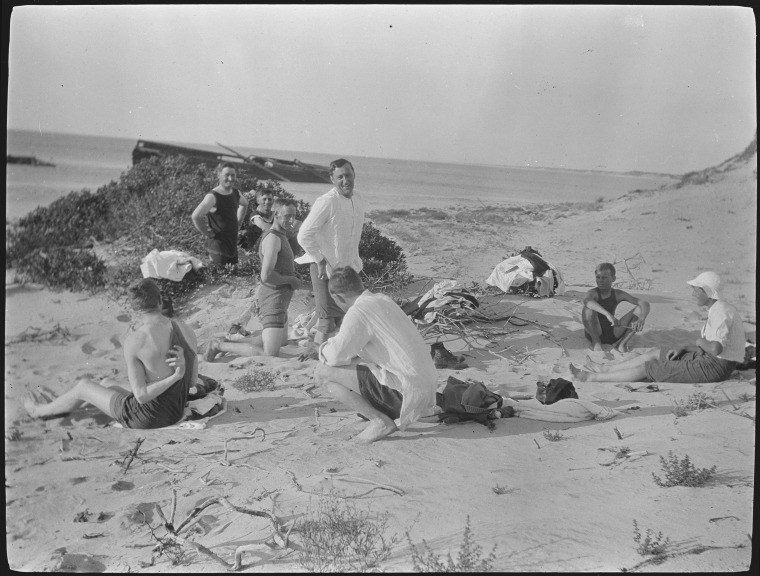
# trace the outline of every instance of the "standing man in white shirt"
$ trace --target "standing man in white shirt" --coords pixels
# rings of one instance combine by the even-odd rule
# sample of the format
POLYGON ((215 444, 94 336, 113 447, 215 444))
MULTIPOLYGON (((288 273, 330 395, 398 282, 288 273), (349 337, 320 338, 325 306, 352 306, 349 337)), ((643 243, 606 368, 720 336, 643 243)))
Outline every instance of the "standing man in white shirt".
POLYGON ((346 313, 338 333, 322 344, 317 352, 307 356, 321 361, 315 372, 316 383, 329 395, 368 418, 369 422, 364 430, 356 436, 356 440, 367 443, 381 439, 433 412, 437 385, 437 372, 425 343, 415 325, 396 303, 384 294, 375 294, 365 289, 357 273, 350 266, 333 270, 328 288, 334 300, 346 313))
POLYGON ((335 303, 328 290, 328 280, 336 268, 349 266, 357 272, 361 271, 363 265, 358 250, 364 221, 365 203, 363 199, 354 189, 355 173, 352 164, 347 160, 341 158, 330 163, 331 177, 334 188, 316 200, 309 214, 302 224, 297 236, 298 242, 313 261, 310 266, 310 274, 315 298, 318 321, 315 326, 315 343, 320 344, 326 340, 327 334, 339 326, 344 314, 343 310, 335 303))

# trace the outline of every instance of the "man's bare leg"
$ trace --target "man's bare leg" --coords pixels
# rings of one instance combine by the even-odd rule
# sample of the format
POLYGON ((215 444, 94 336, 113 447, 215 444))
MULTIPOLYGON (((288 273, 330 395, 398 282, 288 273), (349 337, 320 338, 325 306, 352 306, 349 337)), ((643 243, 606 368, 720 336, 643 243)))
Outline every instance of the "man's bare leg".
POLYGON ((601 340, 602 331, 597 312, 596 312, 585 307, 582 312, 582 321, 585 331, 591 337, 591 348, 595 351, 603 351, 601 340))
POLYGON ((605 366, 598 372, 592 372, 584 371, 570 363, 570 369, 572 374, 575 379, 581 382, 635 382, 643 380, 646 376, 645 362, 659 358, 659 350, 656 349, 631 359, 627 360, 614 365, 605 366))
POLYGON ((288 344, 287 333, 284 328, 265 328, 260 335, 254 336, 248 342, 240 341, 230 341, 213 339, 209 342, 205 357, 208 362, 213 361, 217 354, 224 352, 234 354, 238 356, 271 356, 275 357, 279 355, 280 346, 288 344))
POLYGON ((590 365, 590 371, 596 373, 604 374, 619 370, 623 370, 631 368, 635 368, 650 360, 657 360, 660 356, 660 350, 656 348, 637 356, 612 364, 600 364, 595 362, 587 356, 586 360, 590 365))
POLYGON ((370 443, 392 434, 397 429, 395 423, 387 416, 373 407, 359 392, 359 384, 355 366, 330 367, 320 363, 315 373, 315 377, 317 384, 323 387, 327 394, 354 410, 369 418, 369 423, 363 431, 355 437, 358 442, 370 443))
POLYGON ((45 418, 69 413, 85 403, 89 403, 113 418, 110 408, 110 402, 112 397, 123 390, 116 387, 109 388, 89 379, 80 379, 75 386, 48 404, 41 404, 34 402, 31 398, 27 398, 24 403, 25 408, 32 417, 39 418, 45 418))

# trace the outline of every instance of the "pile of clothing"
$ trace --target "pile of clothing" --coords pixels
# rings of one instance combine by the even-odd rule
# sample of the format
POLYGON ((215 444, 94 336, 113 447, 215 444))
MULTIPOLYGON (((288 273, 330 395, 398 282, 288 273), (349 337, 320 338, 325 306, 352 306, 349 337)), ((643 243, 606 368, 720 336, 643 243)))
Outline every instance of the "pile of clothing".
POLYGON ((565 291, 565 285, 560 271, 552 264, 544 259, 539 252, 528 245, 521 252, 506 259, 496 266, 486 281, 488 285, 494 286, 506 293, 516 294, 520 293, 538 297, 549 297, 555 294, 563 295, 565 291))

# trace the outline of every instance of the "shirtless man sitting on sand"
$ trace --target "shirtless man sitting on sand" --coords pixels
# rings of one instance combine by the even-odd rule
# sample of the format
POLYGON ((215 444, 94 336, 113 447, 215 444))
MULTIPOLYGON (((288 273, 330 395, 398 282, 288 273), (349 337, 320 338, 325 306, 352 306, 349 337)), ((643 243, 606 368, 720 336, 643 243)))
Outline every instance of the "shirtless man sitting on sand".
POLYGON ((616 271, 614 265, 610 263, 602 263, 597 266, 595 273, 597 287, 588 291, 583 301, 582 319, 586 338, 590 340, 592 349, 596 351, 602 350, 602 344, 609 344, 621 352, 626 352, 628 343, 635 332, 640 332, 643 328, 645 320, 650 310, 650 306, 648 302, 633 296, 624 291, 612 287, 616 277, 616 271), (623 301, 631 303, 636 307, 618 319, 614 315, 617 305, 623 301))
POLYGON ((318 351, 301 357, 321 360, 315 374, 316 383, 334 398, 369 419, 369 425, 355 437, 358 441, 368 443, 378 440, 420 419, 424 412, 433 412, 438 376, 428 349, 416 327, 397 304, 387 296, 366 291, 358 274, 351 266, 334 269, 327 285, 332 299, 345 313, 338 334, 321 344, 318 351))
POLYGON ((113 379, 105 379, 99 383, 89 379, 82 379, 71 389, 49 403, 41 404, 30 398, 25 401, 25 408, 32 417, 47 418, 69 413, 84 403, 89 403, 110 416, 127 428, 142 429, 160 428, 176 424, 182 418, 190 386, 197 381, 196 339, 192 330, 184 324, 161 315, 162 300, 159 288, 153 280, 143 279, 131 284, 128 291, 132 306, 138 317, 137 325, 124 341, 124 353, 131 392, 114 385, 113 379))

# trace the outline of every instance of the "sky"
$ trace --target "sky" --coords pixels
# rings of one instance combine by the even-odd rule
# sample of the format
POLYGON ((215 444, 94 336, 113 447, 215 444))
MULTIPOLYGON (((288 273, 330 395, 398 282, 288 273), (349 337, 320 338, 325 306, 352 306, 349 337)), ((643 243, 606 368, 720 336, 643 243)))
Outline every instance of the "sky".
POLYGON ((222 142, 231 146, 456 163, 681 173, 710 167, 744 150, 756 133, 756 30, 753 10, 745 7, 672 6, 326 5, 199 5, 17 6, 10 14, 7 128, 197 143, 222 142))

